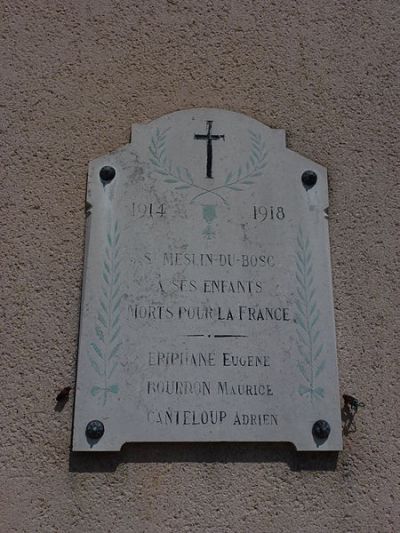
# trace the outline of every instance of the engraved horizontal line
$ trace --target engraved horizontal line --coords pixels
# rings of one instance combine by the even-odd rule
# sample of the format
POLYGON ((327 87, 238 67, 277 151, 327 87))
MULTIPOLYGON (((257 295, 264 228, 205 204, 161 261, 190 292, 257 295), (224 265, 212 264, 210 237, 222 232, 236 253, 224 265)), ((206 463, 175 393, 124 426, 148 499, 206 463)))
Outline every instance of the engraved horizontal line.
POLYGON ((202 337, 225 338, 246 338, 249 336, 245 335, 239 335, 219 334, 214 335, 208 334, 210 335, 204 334, 189 334, 185 335, 182 336, 186 337, 202 337))
POLYGON ((245 335, 214 335, 215 338, 246 338, 249 336, 245 335))

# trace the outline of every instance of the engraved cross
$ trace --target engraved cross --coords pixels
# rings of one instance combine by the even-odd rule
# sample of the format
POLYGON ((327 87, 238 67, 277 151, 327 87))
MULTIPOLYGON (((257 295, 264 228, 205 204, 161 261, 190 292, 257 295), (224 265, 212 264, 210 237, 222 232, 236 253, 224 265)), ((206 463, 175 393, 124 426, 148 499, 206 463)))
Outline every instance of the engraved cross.
POLYGON ((211 134, 211 132, 213 121, 207 121, 207 134, 194 134, 194 138, 198 140, 207 140, 207 155, 206 174, 207 178, 213 178, 212 173, 212 160, 213 154, 212 145, 212 141, 218 140, 222 138, 225 142, 225 134, 219 135, 211 134))

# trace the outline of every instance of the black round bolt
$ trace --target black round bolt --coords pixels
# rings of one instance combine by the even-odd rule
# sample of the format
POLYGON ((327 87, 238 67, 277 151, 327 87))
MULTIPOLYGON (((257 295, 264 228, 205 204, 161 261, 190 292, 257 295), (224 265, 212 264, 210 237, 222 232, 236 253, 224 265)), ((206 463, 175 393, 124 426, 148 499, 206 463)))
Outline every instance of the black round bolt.
POLYGON ((313 188, 317 181, 317 175, 314 171, 309 170, 305 171, 304 171, 301 177, 302 183, 306 190, 313 188))
POLYGON ((325 440, 329 437, 331 429, 329 424, 327 421, 323 420, 319 420, 314 423, 312 430, 313 435, 315 439, 321 440, 325 440))
POLYGON ((111 166, 103 166, 100 170, 99 174, 102 181, 107 182, 107 183, 113 180, 116 174, 115 168, 111 166))
POLYGON ((89 439, 96 440, 100 439, 103 435, 104 433, 104 426, 102 422, 98 420, 92 420, 87 424, 86 429, 86 435, 89 439))

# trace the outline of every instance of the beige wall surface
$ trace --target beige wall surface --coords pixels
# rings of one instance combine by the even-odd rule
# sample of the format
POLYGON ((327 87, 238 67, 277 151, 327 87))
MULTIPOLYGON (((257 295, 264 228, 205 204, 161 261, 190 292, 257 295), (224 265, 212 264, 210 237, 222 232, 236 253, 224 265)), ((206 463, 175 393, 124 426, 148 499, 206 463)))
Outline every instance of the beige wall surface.
POLYGON ((0 88, 1 214, 1 440, 0 532, 12 532, 257 532, 388 532, 400 530, 399 386, 399 171, 399 39, 400 5, 399 0, 161 0, 157 1, 113 0, 2 0, 0 22, 1 84, 0 88), (330 223, 341 393, 352 393, 367 405, 356 414, 356 427, 344 438, 345 450, 339 454, 297 454, 290 445, 127 445, 121 454, 70 455, 73 397, 58 411, 54 399, 59 390, 74 383, 84 242, 86 172, 88 161, 128 143, 131 123, 148 121, 171 111, 193 107, 218 107, 245 113, 270 126, 287 129, 288 147, 329 168, 330 223))

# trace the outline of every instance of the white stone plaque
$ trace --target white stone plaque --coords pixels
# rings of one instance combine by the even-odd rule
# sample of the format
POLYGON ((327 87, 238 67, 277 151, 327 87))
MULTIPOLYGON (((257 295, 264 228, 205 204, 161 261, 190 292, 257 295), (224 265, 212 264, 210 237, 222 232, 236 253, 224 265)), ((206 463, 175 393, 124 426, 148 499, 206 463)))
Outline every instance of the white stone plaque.
POLYGON ((340 450, 342 446, 327 213, 328 201, 326 169, 286 148, 284 131, 272 129, 245 115, 216 109, 194 109, 173 113, 144 125, 134 126, 130 144, 89 163, 86 253, 81 318, 73 445, 75 451, 119 450, 126 442, 248 442, 290 442, 299 450, 340 450))

